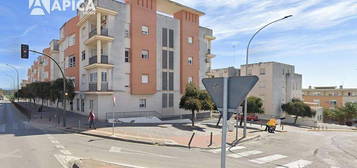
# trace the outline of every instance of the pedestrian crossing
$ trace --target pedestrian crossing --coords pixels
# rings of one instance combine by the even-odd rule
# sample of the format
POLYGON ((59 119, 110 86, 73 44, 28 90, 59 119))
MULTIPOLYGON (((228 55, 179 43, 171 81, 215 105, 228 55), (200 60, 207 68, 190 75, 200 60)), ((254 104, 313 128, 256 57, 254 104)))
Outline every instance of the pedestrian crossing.
MULTIPOLYGON (((237 159, 246 158, 250 159, 248 161, 250 162, 261 166, 270 164, 268 165, 270 166, 276 164, 276 162, 280 162, 279 163, 283 162, 289 158, 289 157, 282 154, 269 154, 259 150, 250 150, 247 148, 243 146, 237 146, 233 147, 227 147, 226 150, 231 152, 226 154, 228 158, 237 159)), ((281 164, 277 164, 280 165, 274 168, 306 168, 312 164, 312 161, 305 160, 299 159, 301 160, 295 160, 291 161, 291 160, 287 163, 281 164)), ((221 149, 214 149, 207 151, 211 153, 217 154, 221 152, 221 149)))

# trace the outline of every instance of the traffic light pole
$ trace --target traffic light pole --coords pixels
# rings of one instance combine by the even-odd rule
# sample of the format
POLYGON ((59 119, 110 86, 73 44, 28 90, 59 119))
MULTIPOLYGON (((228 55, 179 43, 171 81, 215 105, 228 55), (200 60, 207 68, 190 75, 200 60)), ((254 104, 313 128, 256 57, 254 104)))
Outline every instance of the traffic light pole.
MULTIPOLYGON (((50 56, 46 54, 33 50, 28 50, 28 51, 42 55, 47 57, 51 59, 58 67, 59 68, 63 78, 63 108, 64 106, 63 111, 63 127, 66 127, 66 95, 67 97, 66 88, 66 83, 67 81, 64 73, 62 69, 55 59, 54 59, 50 56)), ((60 119, 58 114, 57 116, 58 120, 58 124, 60 123, 60 119)))

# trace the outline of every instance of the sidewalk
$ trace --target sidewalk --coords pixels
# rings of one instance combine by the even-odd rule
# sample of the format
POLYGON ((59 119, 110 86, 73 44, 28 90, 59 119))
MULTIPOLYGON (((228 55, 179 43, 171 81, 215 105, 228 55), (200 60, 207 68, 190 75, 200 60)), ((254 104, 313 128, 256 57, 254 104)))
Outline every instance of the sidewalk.
MULTIPOLYGON (((191 144, 191 148, 200 148, 204 149, 213 148, 219 148, 221 144, 221 127, 216 128, 216 124, 217 120, 209 120, 195 123, 195 127, 192 127, 191 124, 122 124, 116 124, 114 128, 114 137, 113 134, 113 129, 112 124, 104 122, 97 121, 96 124, 97 129, 88 129, 88 117, 71 112, 67 112, 67 127, 65 128, 61 127, 62 123, 58 127, 56 116, 57 111, 53 108, 49 108, 45 107, 43 111, 41 120, 41 113, 36 110, 31 110, 32 114, 31 121, 42 125, 54 128, 59 128, 66 131, 79 133, 94 136, 132 142, 170 146, 183 147, 188 147, 188 144, 194 132, 194 135, 191 144), (212 133, 212 143, 210 146, 211 138, 212 133)), ((258 138, 267 134, 267 133, 263 131, 264 127, 256 124, 248 124, 248 135, 246 138, 242 139, 243 131, 242 127, 238 129, 238 137, 240 143, 258 138)), ((236 138, 235 127, 232 131, 227 133, 227 143, 232 143, 236 138)), ((29 110, 30 109, 34 109, 34 105, 27 103, 21 103, 22 106, 29 110)))

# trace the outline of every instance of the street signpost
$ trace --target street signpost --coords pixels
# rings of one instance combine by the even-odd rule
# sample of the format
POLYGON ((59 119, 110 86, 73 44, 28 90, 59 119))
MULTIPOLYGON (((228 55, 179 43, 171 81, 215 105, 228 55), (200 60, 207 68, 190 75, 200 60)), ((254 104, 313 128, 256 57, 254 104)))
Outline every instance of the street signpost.
POLYGON ((245 76, 241 77, 235 77, 213 78, 206 78, 202 80, 203 84, 216 105, 218 110, 222 112, 223 118, 222 130, 221 151, 221 168, 225 168, 226 164, 226 143, 227 121, 227 116, 228 112, 232 113, 236 112, 238 107, 244 100, 248 94, 251 89, 255 86, 259 79, 257 76, 245 76))

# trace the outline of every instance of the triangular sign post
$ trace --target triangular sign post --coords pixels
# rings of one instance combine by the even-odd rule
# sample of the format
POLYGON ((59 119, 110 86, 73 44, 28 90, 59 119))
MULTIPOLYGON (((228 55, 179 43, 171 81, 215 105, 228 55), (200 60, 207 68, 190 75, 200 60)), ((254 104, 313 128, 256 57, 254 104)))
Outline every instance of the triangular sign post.
POLYGON ((223 118, 222 130, 221 151, 221 168, 226 168, 226 139, 228 111, 235 112, 240 104, 241 104, 248 94, 251 89, 255 86, 259 79, 257 76, 245 76, 243 77, 206 78, 202 80, 203 83, 210 96, 211 96, 219 111, 221 111, 223 118))
MULTIPOLYGON (((244 76, 240 77, 229 77, 228 80, 228 102, 227 109, 228 107, 228 112, 235 112, 244 100, 250 91, 255 85, 258 81, 259 78, 256 76, 244 76)), ((223 107, 223 100, 224 82, 224 78, 206 78, 202 80, 202 81, 206 89, 216 105, 220 112, 223 107)))

